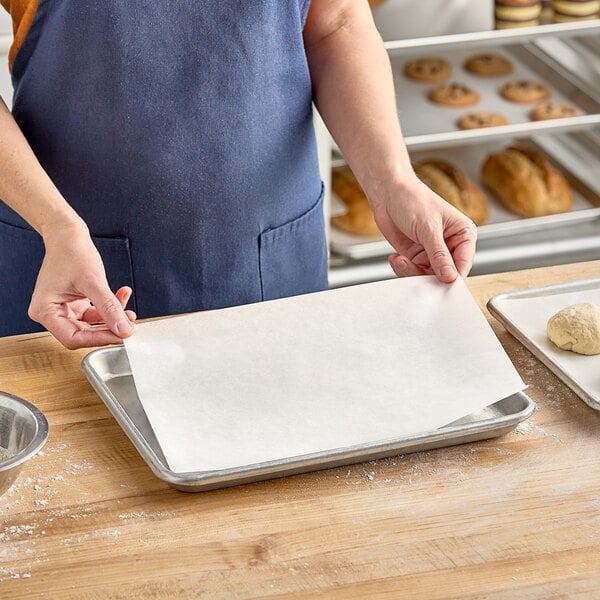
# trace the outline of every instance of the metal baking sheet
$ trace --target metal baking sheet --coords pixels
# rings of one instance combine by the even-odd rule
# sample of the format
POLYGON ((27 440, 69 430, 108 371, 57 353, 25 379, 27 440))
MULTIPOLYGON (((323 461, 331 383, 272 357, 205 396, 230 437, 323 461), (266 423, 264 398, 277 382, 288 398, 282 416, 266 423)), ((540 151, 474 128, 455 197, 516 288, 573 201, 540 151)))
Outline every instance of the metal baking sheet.
POLYGON ((475 89, 480 95, 480 101, 473 107, 448 107, 435 104, 428 99, 428 91, 440 84, 413 81, 403 74, 405 63, 413 58, 434 55, 436 51, 422 50, 417 53, 391 57, 400 119, 406 144, 409 149, 413 149, 461 143, 492 138, 580 129, 600 124, 600 102, 596 91, 584 82, 577 79, 577 75, 565 69, 537 47, 507 46, 494 50, 510 59, 514 68, 511 73, 496 77, 482 77, 470 73, 463 68, 465 60, 479 51, 472 49, 456 49, 445 52, 444 57, 452 64, 452 74, 448 81, 461 82, 475 89), (575 117, 537 121, 532 121, 528 114, 536 103, 519 104, 505 100, 498 91, 507 82, 516 79, 530 79, 544 83, 550 89, 550 100, 575 104, 582 113, 575 117), (504 126, 465 130, 461 130, 457 124, 457 119, 464 114, 473 111, 484 111, 499 112, 507 117, 509 124, 504 126))
POLYGON ((520 290, 498 295, 489 300, 487 306, 490 313, 518 340, 571 389, 582 398, 587 405, 596 410, 600 410, 600 355, 592 356, 585 356, 559 349, 547 339, 546 325, 549 318, 561 309, 573 304, 583 302, 590 302, 600 305, 600 278, 520 290))
POLYGON ((121 347, 109 347, 90 352, 82 361, 82 369, 93 387, 155 475, 177 489, 190 492, 195 492, 247 483, 386 457, 493 438, 509 432, 533 413, 535 406, 532 400, 522 392, 503 399, 475 414, 463 418, 438 430, 376 445, 360 445, 348 447, 325 453, 318 453, 259 464, 241 465, 237 468, 220 471, 177 473, 170 470, 137 395, 125 349, 121 347))
MULTIPOLYGON (((409 153, 414 164, 433 158, 451 161, 486 193, 491 214, 487 223, 478 227, 478 243, 534 230, 538 232, 600 218, 600 184, 597 177, 597 156, 598 148, 589 165, 581 160, 582 154, 568 135, 564 139, 570 142, 566 151, 561 151, 561 141, 554 136, 538 136, 534 140, 508 139, 489 140, 475 145, 415 151, 409 153), (565 213, 525 219, 506 210, 480 181, 481 168, 488 155, 514 144, 521 145, 525 144, 541 151, 554 162, 571 182, 574 195, 574 204, 572 210, 565 213)), ((369 237, 353 235, 331 226, 329 236, 331 250, 338 255, 354 260, 384 257, 392 253, 392 246, 382 237, 369 237)), ((340 214, 346 209, 333 192, 331 198, 331 215, 340 214)))

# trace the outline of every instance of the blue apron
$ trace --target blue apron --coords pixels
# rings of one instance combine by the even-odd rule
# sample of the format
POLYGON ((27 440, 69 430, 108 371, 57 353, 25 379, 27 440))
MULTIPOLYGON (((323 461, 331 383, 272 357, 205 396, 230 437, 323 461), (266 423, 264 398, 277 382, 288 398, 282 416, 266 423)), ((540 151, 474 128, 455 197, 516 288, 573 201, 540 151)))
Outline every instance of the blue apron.
MULTIPOLYGON (((322 206, 323 198, 313 125, 311 86, 301 33, 310 0, 40 0, 36 15, 13 65, 13 114, 45 170, 74 209, 84 219, 103 258, 112 290, 127 284, 135 291, 130 306, 141 318, 219 308, 321 290, 327 288, 327 259, 322 206)), ((41 238, 17 215, 0 201, 0 336, 40 330, 26 315, 44 250, 41 238)))

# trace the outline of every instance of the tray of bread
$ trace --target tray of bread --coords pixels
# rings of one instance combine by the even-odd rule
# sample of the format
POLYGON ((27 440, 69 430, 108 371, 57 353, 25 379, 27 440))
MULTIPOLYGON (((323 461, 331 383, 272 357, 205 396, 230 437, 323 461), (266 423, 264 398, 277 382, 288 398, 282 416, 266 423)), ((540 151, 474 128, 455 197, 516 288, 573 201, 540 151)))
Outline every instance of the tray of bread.
MULTIPOLYGON (((491 140, 474 145, 411 152, 411 159, 417 175, 433 190, 468 216, 478 225, 478 240, 485 240, 533 230, 538 231, 568 223, 572 224, 600 217, 600 186, 592 174, 573 173, 571 168, 582 167, 583 161, 566 167, 556 161, 560 147, 550 135, 537 142, 533 140, 491 140)), ((331 250, 340 256, 357 260, 387 256, 393 249, 378 231, 368 201, 348 166, 342 162, 332 169, 332 196, 330 242, 331 250)))
POLYGON ((540 132, 582 129, 600 123, 600 101, 597 91, 555 62, 538 47, 505 46, 491 50, 456 49, 436 55, 434 51, 414 53, 391 58, 401 123, 408 149, 419 149, 491 138, 530 135, 540 132))

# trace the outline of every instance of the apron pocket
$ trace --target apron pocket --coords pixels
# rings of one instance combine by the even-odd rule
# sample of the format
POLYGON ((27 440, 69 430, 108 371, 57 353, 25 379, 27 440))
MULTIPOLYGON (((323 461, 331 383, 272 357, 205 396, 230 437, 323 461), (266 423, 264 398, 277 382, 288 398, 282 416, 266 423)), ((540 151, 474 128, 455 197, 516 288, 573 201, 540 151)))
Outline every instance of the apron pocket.
POLYGON ((325 290, 328 286, 327 277, 327 248, 325 234, 323 207, 323 189, 318 200, 306 213, 291 221, 275 228, 264 231, 260 236, 259 245, 259 255, 262 301, 325 290))
MULTIPOLYGON (((42 238, 34 231, 0 221, 0 336, 4 336, 43 331, 42 326, 30 319, 27 313, 45 250, 42 238)), ((131 259, 128 239, 124 237, 109 238, 105 237, 92 237, 104 262, 110 287, 114 291, 125 284, 133 287, 131 259)), ((128 307, 135 310, 135 302, 130 300, 128 307)))

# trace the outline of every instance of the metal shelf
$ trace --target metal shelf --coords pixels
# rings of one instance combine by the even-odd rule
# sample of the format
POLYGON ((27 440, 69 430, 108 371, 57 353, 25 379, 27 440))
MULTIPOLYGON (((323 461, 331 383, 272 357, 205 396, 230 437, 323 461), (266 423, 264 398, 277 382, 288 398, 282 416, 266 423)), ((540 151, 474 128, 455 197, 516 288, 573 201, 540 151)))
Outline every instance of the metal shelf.
POLYGON ((564 38, 586 35, 593 33, 600 32, 600 18, 586 21, 543 25, 500 30, 490 30, 425 37, 396 40, 389 40, 384 42, 386 48, 391 55, 407 51, 418 50, 426 48, 428 51, 445 49, 458 46, 467 47, 478 47, 500 45, 512 43, 522 43, 550 36, 564 38))
MULTIPOLYGON (((600 258, 600 213, 590 220, 564 224, 550 232, 546 229, 534 230, 518 234, 479 240, 472 269, 470 275, 497 273, 554 265, 588 261, 600 258)), ((329 275, 329 286, 334 288, 387 279, 396 277, 385 258, 362 261, 351 261, 333 254, 329 275)))

